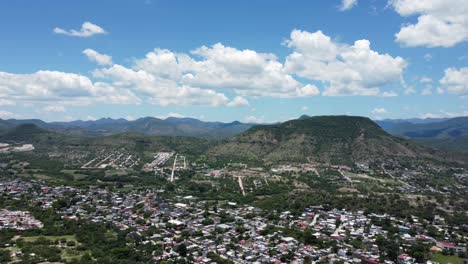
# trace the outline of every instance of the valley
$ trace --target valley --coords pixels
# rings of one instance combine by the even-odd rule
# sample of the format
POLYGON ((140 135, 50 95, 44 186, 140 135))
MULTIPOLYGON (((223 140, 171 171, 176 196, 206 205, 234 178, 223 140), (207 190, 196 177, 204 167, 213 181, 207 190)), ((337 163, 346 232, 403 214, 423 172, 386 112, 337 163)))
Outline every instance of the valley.
MULTIPOLYGON (((467 217, 468 168, 465 156, 449 152, 437 151, 387 133, 369 119, 359 117, 323 116, 302 118, 273 125, 257 125, 233 138, 215 141, 191 137, 172 137, 128 134, 94 137, 73 136, 22 123, 0 137, 3 144, 26 144, 34 146, 26 151, 2 153, 0 186, 5 190, 0 200, 6 216, 14 214, 31 214, 29 221, 41 223, 24 230, 14 222, 7 229, 14 229, 2 238, 10 245, 7 252, 24 261, 52 260, 79 263, 88 258, 98 258, 98 263, 105 263, 96 250, 107 250, 76 230, 78 225, 103 233, 102 241, 128 251, 127 258, 132 261, 174 261, 182 257, 203 262, 204 258, 226 263, 236 263, 236 260, 270 262, 280 260, 284 262, 301 260, 320 261, 327 259, 332 248, 338 253, 337 260, 350 261, 354 258, 367 261, 400 258, 391 247, 400 246, 419 261, 435 257, 438 251, 428 250, 445 240, 464 248, 467 217), (50 236, 76 236, 75 242, 80 244, 56 250, 50 236), (125 237, 126 244, 105 236, 106 232, 125 237), (27 250, 40 246, 51 249, 43 252, 27 250), (42 237, 39 243, 27 240, 31 235, 42 237), (26 241, 20 243, 12 238, 18 235, 26 241)), ((122 259, 111 251, 109 259, 122 259)))

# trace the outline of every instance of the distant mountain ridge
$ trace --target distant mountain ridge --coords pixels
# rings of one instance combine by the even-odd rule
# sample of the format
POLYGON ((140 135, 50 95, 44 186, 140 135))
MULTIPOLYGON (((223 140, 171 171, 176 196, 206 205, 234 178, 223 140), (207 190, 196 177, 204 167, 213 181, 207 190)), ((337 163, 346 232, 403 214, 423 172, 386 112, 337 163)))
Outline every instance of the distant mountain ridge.
POLYGON ((18 119, 0 120, 0 131, 7 131, 13 129, 15 126, 25 124, 33 124, 42 129, 67 134, 79 136, 104 136, 122 133, 134 133, 148 135, 171 136, 185 136, 202 138, 221 139, 228 138, 243 132, 253 125, 236 121, 230 123, 216 122, 206 122, 192 118, 180 118, 170 117, 165 119, 161 119, 153 117, 145 117, 130 121, 123 119, 102 118, 94 121, 81 121, 81 120, 66 122, 52 122, 48 123, 38 119, 16 120, 18 119))
POLYGON ((449 119, 439 119, 433 122, 413 123, 407 121, 390 125, 384 121, 384 122, 377 121, 385 130, 391 134, 411 139, 416 142, 433 147, 464 152, 468 152, 468 117, 456 117, 449 119))
MULTIPOLYGON (((183 136, 219 140, 231 138, 246 131, 254 125, 237 121, 228 123, 218 122, 207 122, 192 118, 181 118, 171 117, 164 119, 152 117, 144 117, 134 120, 105 118, 89 121, 78 120, 67 122, 47 122, 37 119, 16 120, 18 119, 0 120, 0 134, 9 131, 22 124, 33 124, 42 129, 74 136, 100 137, 124 133, 133 133, 145 135, 174 136, 183 136)), ((399 119, 387 119, 374 121, 385 131, 393 135, 409 139, 415 142, 440 149, 452 150, 468 153, 468 117, 455 117, 457 118, 399 119)), ((303 114, 296 120, 304 120, 312 117, 303 114)))

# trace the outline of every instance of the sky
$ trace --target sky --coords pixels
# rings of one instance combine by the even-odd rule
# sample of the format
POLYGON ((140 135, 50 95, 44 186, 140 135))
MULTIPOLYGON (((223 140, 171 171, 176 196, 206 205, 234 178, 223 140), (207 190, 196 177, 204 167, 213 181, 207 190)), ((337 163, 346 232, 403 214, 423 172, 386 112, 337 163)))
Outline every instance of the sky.
POLYGON ((192 117, 207 121, 278 122, 305 115, 359 115, 375 119, 426 118, 468 116, 468 0, 238 0, 234 1, 128 0, 78 1, 18 0, 0 2, 0 119, 22 119, 37 118, 48 121, 91 120, 104 117, 134 119, 142 117, 192 117))

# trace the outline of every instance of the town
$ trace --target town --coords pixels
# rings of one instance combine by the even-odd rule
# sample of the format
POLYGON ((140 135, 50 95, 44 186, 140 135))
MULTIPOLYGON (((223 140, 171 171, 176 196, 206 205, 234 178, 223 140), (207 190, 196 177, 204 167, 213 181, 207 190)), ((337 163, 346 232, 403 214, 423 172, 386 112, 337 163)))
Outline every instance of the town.
MULTIPOLYGON (((0 184, 3 205, 29 196, 25 206, 39 207, 41 211, 53 210, 62 223, 81 222, 96 224, 110 224, 115 231, 125 235, 128 246, 144 253, 152 262, 175 261, 187 261, 197 263, 362 263, 367 264, 388 263, 418 263, 452 255, 464 258, 467 246, 466 239, 466 224, 459 225, 447 221, 442 215, 434 215, 426 219, 414 215, 398 216, 387 213, 375 213, 364 210, 347 210, 343 208, 332 208, 328 203, 304 207, 298 211, 280 210, 269 210, 236 201, 206 199, 192 195, 169 195, 164 188, 148 188, 128 189, 124 191, 112 190, 103 186, 82 188, 47 183, 47 179, 36 178, 12 179, 2 177, 0 184)), ((235 192, 245 197, 286 181, 286 176, 296 178, 293 183, 299 190, 308 181, 319 180, 334 184, 342 195, 364 193, 362 185, 368 186, 373 183, 389 191, 412 195, 423 193, 442 195, 448 191, 445 186, 431 186, 426 183, 422 184, 405 175, 428 174, 433 171, 441 172, 441 168, 404 168, 393 160, 379 166, 356 164, 355 168, 314 163, 281 165, 268 170, 261 168, 250 168, 245 164, 227 164, 225 168, 213 169, 193 164, 192 170, 201 170, 192 180, 205 181, 207 185, 220 189, 221 185, 215 180, 230 180, 235 192), (304 174, 313 177, 300 183, 304 174)), ((53 258, 40 252, 27 253, 23 240, 28 241, 28 236, 21 233, 27 230, 39 230, 48 228, 30 212, 21 210, 11 210, 7 208, 0 211, 0 229, 19 232, 2 246, 13 262, 25 259, 37 261, 47 261, 53 258)), ((152 171, 162 171, 166 168, 174 172, 179 154, 160 152, 155 155, 155 160, 142 166, 142 170, 150 173, 148 177, 159 177, 152 171)), ((118 160, 128 160, 132 156, 117 152, 103 155, 103 159, 88 167, 100 170, 109 168, 98 164, 113 164, 110 169, 128 170, 127 167, 116 165, 118 160)), ((77 261, 88 253, 72 247, 63 246, 57 253, 56 260, 77 261)), ((4 172, 24 175, 28 170, 28 164, 19 164, 14 161, 3 166, 4 172)), ((459 168, 451 168, 458 180, 456 192, 466 192, 466 172, 459 168)), ((442 211, 450 212, 455 209, 448 205, 438 205, 442 211)), ((175 180, 167 175, 159 175, 170 185, 175 180)), ((185 157, 181 156, 183 162, 176 167, 185 168, 185 157)), ((48 241, 49 237, 44 233, 39 241, 48 241)), ((73 235, 70 244, 81 243, 73 235)))

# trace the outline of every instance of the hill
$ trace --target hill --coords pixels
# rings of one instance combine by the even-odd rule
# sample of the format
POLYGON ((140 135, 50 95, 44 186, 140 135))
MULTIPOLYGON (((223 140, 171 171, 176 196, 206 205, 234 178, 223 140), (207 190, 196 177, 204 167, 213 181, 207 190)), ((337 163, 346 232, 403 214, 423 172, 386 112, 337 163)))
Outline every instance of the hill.
POLYGON ((438 155, 431 149, 416 144, 410 141, 390 135, 368 118, 348 116, 317 116, 315 117, 304 117, 274 125, 263 125, 255 126, 232 139, 211 149, 209 153, 221 159, 234 160, 238 159, 248 162, 262 162, 266 163, 287 162, 304 162, 308 160, 336 164, 352 164, 356 162, 363 162, 383 158, 402 158, 416 160, 454 161, 456 158, 438 155))
POLYGON ((24 141, 25 140, 31 140, 34 138, 39 137, 42 135, 51 133, 47 131, 38 127, 37 125, 33 124, 20 124, 6 131, 1 137, 2 138, 10 140, 24 141))

